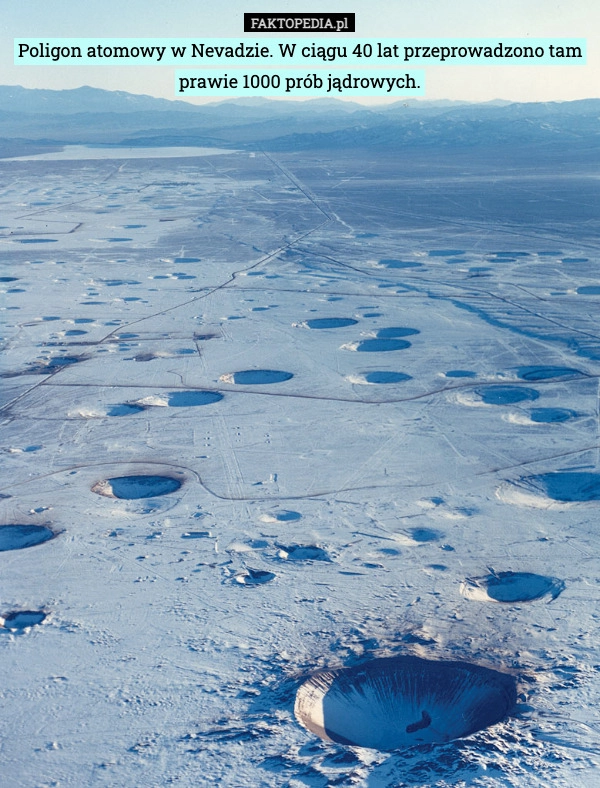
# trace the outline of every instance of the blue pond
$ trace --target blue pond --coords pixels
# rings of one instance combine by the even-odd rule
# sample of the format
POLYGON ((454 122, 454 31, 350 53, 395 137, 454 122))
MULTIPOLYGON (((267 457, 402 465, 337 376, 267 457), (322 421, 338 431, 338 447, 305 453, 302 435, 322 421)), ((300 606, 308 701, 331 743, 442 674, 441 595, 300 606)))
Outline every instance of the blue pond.
POLYGON ((341 318, 331 317, 329 318, 320 318, 310 319, 306 321, 306 325, 311 329, 326 329, 347 327, 348 326, 357 324, 358 320, 350 318, 341 318))
POLYGON ((540 396, 536 390, 517 386, 505 386, 499 385, 495 386, 482 387, 475 389, 476 394, 480 396, 482 401, 486 404, 495 405, 507 405, 527 401, 534 401, 540 396))
POLYGON ((391 384, 403 382, 412 379, 410 375, 401 372, 387 371, 384 370, 380 371, 372 371, 364 374, 364 378, 367 383, 376 384, 391 384))
POLYGON ((223 399, 223 395, 219 392, 209 391, 199 391, 192 390, 188 391, 178 391, 169 393, 168 398, 168 405, 171 407, 189 407, 200 406, 218 402, 223 399))

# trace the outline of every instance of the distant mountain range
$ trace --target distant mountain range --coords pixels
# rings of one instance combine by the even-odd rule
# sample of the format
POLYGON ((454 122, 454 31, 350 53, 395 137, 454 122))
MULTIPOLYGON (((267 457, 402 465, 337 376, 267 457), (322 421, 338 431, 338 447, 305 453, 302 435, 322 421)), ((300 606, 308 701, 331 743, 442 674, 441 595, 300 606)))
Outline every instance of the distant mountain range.
POLYGON ((579 148, 597 148, 600 143, 600 98, 569 102, 513 103, 500 101, 478 104, 444 101, 434 102, 410 100, 372 107, 333 99, 322 99, 298 102, 261 99, 237 99, 202 105, 87 87, 60 91, 27 89, 17 86, 0 86, 0 157, 55 148, 65 144, 97 143, 136 146, 160 146, 201 145, 282 151, 371 147, 387 150, 399 150, 425 146, 472 147, 499 145, 551 146, 555 144, 579 148))

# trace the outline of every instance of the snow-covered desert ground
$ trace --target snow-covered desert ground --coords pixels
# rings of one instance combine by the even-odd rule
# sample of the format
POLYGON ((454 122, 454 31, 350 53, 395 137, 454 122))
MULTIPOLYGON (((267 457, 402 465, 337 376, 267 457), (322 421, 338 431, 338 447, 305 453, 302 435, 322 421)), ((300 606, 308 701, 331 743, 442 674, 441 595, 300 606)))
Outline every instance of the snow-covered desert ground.
POLYGON ((7 787, 312 786, 600 786, 600 703, 598 510, 600 498, 598 175, 583 161, 529 160, 526 155, 440 150, 402 156, 367 150, 289 153, 155 149, 106 153, 73 146, 61 154, 0 161, 0 243, 3 337, 1 392, 3 424, 0 540, 1 784, 7 787), (462 702, 486 707, 484 729, 461 738, 462 702), (334 682, 331 710, 320 695, 334 682), (389 731, 404 708, 399 738, 389 731))

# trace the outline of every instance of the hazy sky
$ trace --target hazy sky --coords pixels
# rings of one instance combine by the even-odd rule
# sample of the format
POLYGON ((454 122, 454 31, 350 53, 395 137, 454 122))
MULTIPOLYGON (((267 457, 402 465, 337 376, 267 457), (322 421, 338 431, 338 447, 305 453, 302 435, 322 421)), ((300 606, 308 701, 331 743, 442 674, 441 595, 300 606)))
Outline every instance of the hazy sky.
MULTIPOLYGON (((507 0, 497 3, 467 0, 422 0, 417 4, 402 0, 261 0, 224 0, 209 3, 202 0, 177 0, 168 4, 154 0, 60 0, 50 3, 45 0, 2 1, 0 83, 30 87, 64 89, 83 85, 174 98, 174 67, 157 65, 147 66, 100 67, 18 66, 13 66, 13 38, 37 38, 41 41, 51 38, 190 38, 196 41, 217 37, 257 40, 257 36, 243 33, 243 12, 248 11, 354 12, 356 16, 356 38, 526 38, 587 38, 588 66, 479 67, 433 66, 426 69, 426 98, 483 101, 498 98, 519 101, 570 100, 600 96, 600 3, 596 0, 507 0)), ((311 41, 319 36, 301 36, 311 41)))

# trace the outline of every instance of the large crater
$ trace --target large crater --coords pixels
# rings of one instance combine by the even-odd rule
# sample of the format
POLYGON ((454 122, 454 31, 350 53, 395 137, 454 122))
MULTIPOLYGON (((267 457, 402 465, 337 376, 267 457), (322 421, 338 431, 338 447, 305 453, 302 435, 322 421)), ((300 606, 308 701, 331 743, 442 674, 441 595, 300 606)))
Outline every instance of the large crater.
POLYGON ((547 595, 554 599, 564 590, 565 586, 564 582, 557 578, 526 572, 502 571, 504 572, 493 572, 485 576, 469 578, 461 585, 460 591, 462 595, 472 600, 487 601, 494 601, 504 603, 515 603, 528 602, 539 599, 547 595))
POLYGON ((49 526, 43 525, 10 524, 0 526, 0 552, 29 548, 50 540, 54 538, 56 534, 49 526))
POLYGON ((550 499, 561 503, 590 502, 600 500, 600 473, 585 471, 554 471, 526 477, 520 480, 519 485, 539 496, 545 496, 550 499))
POLYGON ((287 381, 293 377, 293 373, 281 370, 252 369, 254 370, 245 370, 221 375, 219 379, 223 382, 231 384, 244 385, 261 385, 278 383, 287 381))
POLYGON ((142 499, 160 496, 174 492, 181 487, 182 482, 175 478, 169 476, 155 475, 132 475, 130 476, 115 477, 99 481, 92 486, 91 491, 106 497, 129 500, 142 499))
POLYGON ((512 676, 480 666, 458 661, 440 662, 407 656, 373 660, 355 667, 318 672, 300 686, 297 692, 294 711, 297 719, 308 730, 327 741, 387 751, 423 744, 439 743, 468 736, 501 721, 509 714, 516 701, 516 682, 512 676))
POLYGON ((311 329, 327 329, 347 327, 358 323, 357 319, 350 318, 331 317, 327 318, 314 318, 306 321, 306 325, 311 329))
POLYGON ((491 405, 508 405, 528 401, 534 401, 540 396, 536 390, 524 387, 505 385, 496 385, 476 388, 475 392, 481 399, 483 403, 491 405))

